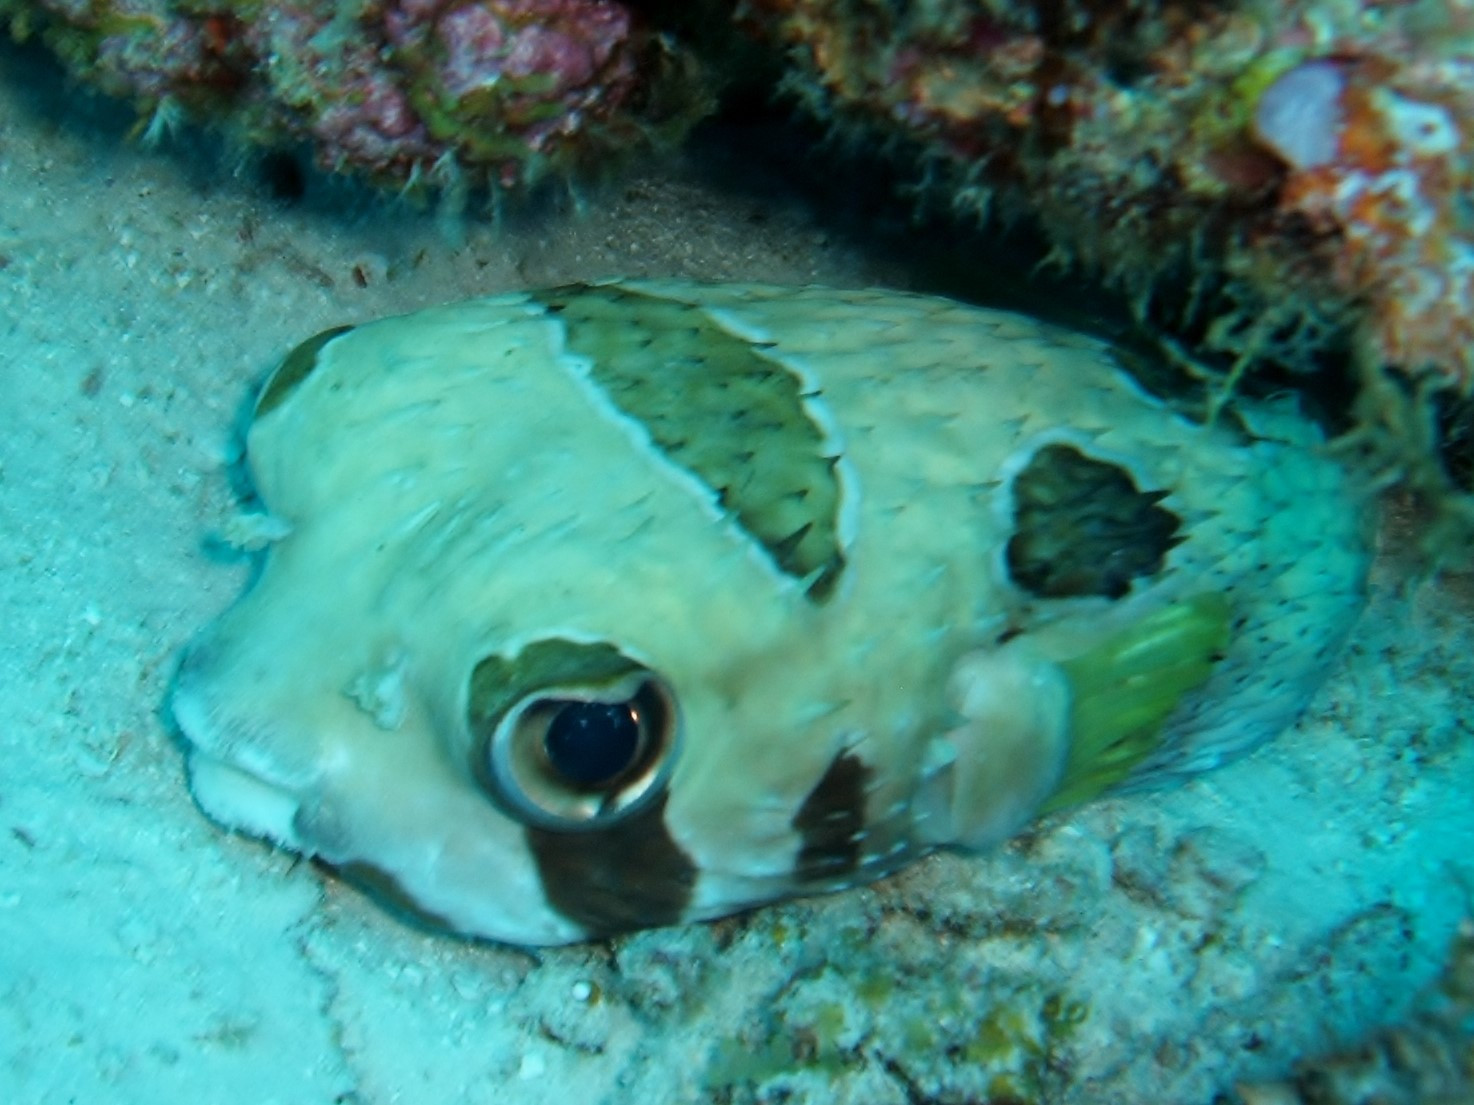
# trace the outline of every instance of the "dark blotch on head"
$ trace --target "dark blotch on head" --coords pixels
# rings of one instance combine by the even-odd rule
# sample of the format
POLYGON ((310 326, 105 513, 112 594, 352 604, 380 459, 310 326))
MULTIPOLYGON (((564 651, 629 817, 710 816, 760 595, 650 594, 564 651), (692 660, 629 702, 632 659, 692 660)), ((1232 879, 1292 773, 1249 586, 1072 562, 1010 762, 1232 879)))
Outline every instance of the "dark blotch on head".
POLYGON ((1014 481, 1015 533, 1008 543, 1005 562, 1016 586, 1044 598, 1099 596, 1115 599, 1126 595, 1134 580, 1160 572, 1166 553, 1183 539, 1178 534, 1182 520, 1157 504, 1167 493, 1139 491, 1129 473, 1117 465, 1092 458, 1072 446, 1052 445, 1041 448, 1014 481))
POLYGON ((793 819, 792 826, 803 838, 796 865, 796 876, 803 881, 829 882, 851 874, 858 868, 865 825, 865 794, 871 770, 856 756, 847 752, 837 756, 809 794, 793 819))
POLYGON ((319 353, 333 339, 351 330, 351 326, 340 326, 323 331, 301 343, 290 352, 267 382, 257 402, 254 414, 257 419, 283 403, 298 384, 308 376, 316 366, 319 353))
POLYGON ((690 901, 697 874, 696 866, 671 837, 663 821, 665 795, 648 807, 602 830, 562 832, 529 827, 526 834, 548 901, 557 912, 597 935, 672 924, 681 920, 690 901))

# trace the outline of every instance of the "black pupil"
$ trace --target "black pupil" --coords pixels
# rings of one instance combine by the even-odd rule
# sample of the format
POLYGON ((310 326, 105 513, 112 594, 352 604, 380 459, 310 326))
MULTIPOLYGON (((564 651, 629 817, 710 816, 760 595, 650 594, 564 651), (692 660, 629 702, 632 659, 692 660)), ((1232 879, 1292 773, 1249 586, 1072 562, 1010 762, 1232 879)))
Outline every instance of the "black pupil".
POLYGON ((630 703, 568 702, 560 707, 549 725, 544 738, 545 749, 551 766, 568 781, 580 785, 596 785, 610 780, 628 768, 635 756, 639 741, 639 723, 630 703))

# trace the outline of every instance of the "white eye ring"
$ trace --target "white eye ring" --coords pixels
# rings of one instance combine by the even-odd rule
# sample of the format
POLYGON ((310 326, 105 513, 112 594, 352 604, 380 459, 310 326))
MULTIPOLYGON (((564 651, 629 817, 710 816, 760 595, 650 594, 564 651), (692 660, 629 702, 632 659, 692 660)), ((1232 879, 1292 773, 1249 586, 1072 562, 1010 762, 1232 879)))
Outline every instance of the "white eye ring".
POLYGON ((648 671, 638 670, 614 682, 597 687, 557 686, 540 689, 521 698, 497 723, 474 765, 484 787, 505 812, 531 827, 568 831, 602 829, 642 809, 663 792, 676 761, 681 734, 675 698, 664 684, 648 671), (559 747, 560 720, 584 706, 601 704, 622 708, 606 714, 621 731, 609 739, 578 737, 583 742, 572 754, 600 756, 603 769, 587 772, 571 770, 567 751, 559 747), (610 739, 620 744, 616 750, 607 748, 610 739))

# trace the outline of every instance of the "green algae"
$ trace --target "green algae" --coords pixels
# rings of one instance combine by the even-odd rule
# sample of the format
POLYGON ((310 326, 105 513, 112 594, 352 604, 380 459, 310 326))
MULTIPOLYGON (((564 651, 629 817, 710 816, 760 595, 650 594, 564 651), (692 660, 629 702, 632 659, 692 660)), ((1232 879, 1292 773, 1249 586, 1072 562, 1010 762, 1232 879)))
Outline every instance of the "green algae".
POLYGON ((1047 1100, 1059 1057, 1089 1015, 1089 1005, 1065 993, 1043 990, 1026 982, 1012 989, 1002 980, 995 985, 912 986, 888 967, 874 947, 843 957, 835 947, 828 964, 791 980, 771 1003, 762 1020, 717 1043, 701 1078, 711 1097, 734 1100, 763 1095, 773 1083, 802 1079, 810 1085, 830 1085, 837 1094, 842 1083, 859 1071, 881 1067, 891 1076, 926 1084, 941 1076, 967 1092, 984 1091, 990 1101, 1023 1103, 1047 1100))

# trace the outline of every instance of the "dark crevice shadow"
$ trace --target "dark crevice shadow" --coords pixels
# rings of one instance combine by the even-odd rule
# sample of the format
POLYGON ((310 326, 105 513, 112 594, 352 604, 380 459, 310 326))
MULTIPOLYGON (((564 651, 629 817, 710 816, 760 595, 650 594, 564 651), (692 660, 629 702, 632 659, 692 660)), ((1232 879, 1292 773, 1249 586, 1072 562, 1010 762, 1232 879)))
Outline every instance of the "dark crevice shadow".
MULTIPOLYGON (((245 197, 295 209, 325 220, 347 223, 389 211, 401 216, 424 217, 428 204, 415 205, 354 177, 324 172, 315 165, 306 146, 252 147, 230 136, 227 122, 218 127, 187 119, 163 128, 156 140, 145 137, 149 121, 134 104, 96 90, 66 70, 61 63, 36 37, 23 44, 0 38, 0 84, 6 87, 6 99, 43 132, 66 132, 72 139, 95 147, 97 164, 106 164, 127 147, 167 165, 192 190, 203 195, 234 191, 245 197)), ((0 125, 0 156, 4 155, 7 129, 0 125)))
MULTIPOLYGON (((1210 317, 1184 328, 1173 318, 1172 288, 1164 289, 1163 310, 1143 324, 1123 295, 1088 273, 1050 267, 1047 237, 1028 218, 977 225, 950 210, 945 186, 923 189, 918 148, 883 148, 880 140, 839 132, 776 97, 777 70, 770 65, 746 68, 743 78, 728 84, 722 105, 678 149, 640 152, 614 162, 591 179, 550 178, 517 193, 494 195, 480 188, 450 198, 431 189, 412 199, 351 175, 328 173, 316 166, 307 146, 258 149, 228 137, 228 128, 183 124, 148 153, 161 159, 202 195, 232 191, 350 230, 391 221, 404 231, 417 222, 437 222, 450 249, 474 226, 493 224, 513 238, 535 235, 544 221, 602 207, 641 174, 682 179, 749 209, 816 227, 843 244, 886 284, 1032 314, 1130 346, 1146 356, 1161 356, 1160 334, 1168 333, 1210 370, 1227 371, 1227 360, 1200 348, 1210 317)), ((0 77, 10 100, 35 119, 95 145, 103 165, 141 129, 134 106, 87 89, 35 40, 23 46, 0 40, 0 77)), ((1345 358, 1332 349, 1323 372, 1312 375, 1269 363, 1250 375, 1250 391, 1293 389, 1322 406, 1344 408, 1349 390, 1345 358)), ((4 156, 5 131, 0 128, 0 156, 4 156)))
MULTIPOLYGON (((1229 377, 1233 357, 1205 346, 1215 314, 1210 308, 1190 318, 1187 304, 1196 273, 1183 271, 1180 280, 1160 282, 1147 318, 1138 317, 1126 295, 1093 273, 1052 264, 1050 244, 1040 225, 1029 216, 980 224, 950 209, 946 185, 923 186, 920 148, 844 136, 777 100, 766 89, 744 89, 694 132, 683 153, 691 174, 709 191, 739 197, 746 205, 799 205, 807 219, 869 258, 890 284, 981 305, 1023 312, 1115 342, 1137 356, 1163 363, 1167 372, 1184 373, 1177 354, 1189 356, 1207 376, 1229 377)), ((1334 434, 1350 428, 1356 389, 1349 334, 1327 342, 1313 369, 1265 358, 1233 385, 1236 394, 1264 397, 1294 391, 1306 413, 1334 434)))
POLYGON ((879 142, 843 137, 756 89, 735 97, 693 133, 683 154, 692 174, 713 192, 741 195, 748 203, 797 204, 829 234, 870 256, 884 269, 903 271, 908 290, 944 295, 977 304, 1027 311, 1097 331, 1128 332, 1135 326, 1125 300, 1095 280, 1045 267, 1050 246, 1024 219, 1006 227, 995 222, 983 227, 939 210, 938 199, 919 192, 917 162, 882 148, 879 142))
POLYGON ((684 177, 716 195, 728 195, 750 207, 787 212, 846 243, 910 289, 1038 312, 1054 300, 1089 303, 1107 319, 1126 319, 1126 312, 1097 287, 1035 271, 1046 251, 1038 237, 1021 228, 1008 233, 970 228, 923 213, 905 195, 909 170, 854 141, 846 145, 772 96, 770 82, 751 79, 729 90, 725 104, 676 150, 638 153, 589 180, 551 179, 517 194, 494 196, 479 188, 451 200, 431 189, 413 200, 354 176, 322 171, 305 146, 249 147, 228 136, 228 122, 219 127, 185 121, 149 148, 140 135, 147 123, 132 104, 93 90, 69 73, 36 39, 23 45, 0 40, 0 83, 7 85, 7 98, 36 121, 96 146, 101 164, 130 142, 168 165, 201 194, 235 189, 257 199, 350 226, 372 218, 464 220, 466 225, 499 220, 510 233, 525 231, 547 218, 598 205, 642 172, 684 177))

